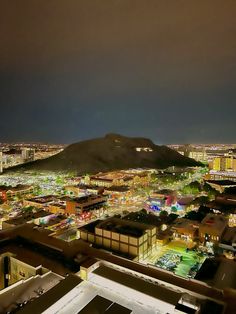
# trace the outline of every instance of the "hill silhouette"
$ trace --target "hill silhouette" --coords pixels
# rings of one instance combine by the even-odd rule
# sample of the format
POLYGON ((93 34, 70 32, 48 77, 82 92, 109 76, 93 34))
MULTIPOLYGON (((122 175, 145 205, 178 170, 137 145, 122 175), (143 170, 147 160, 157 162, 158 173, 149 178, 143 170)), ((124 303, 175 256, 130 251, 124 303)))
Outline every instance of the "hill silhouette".
POLYGON ((144 138, 135 138, 127 137, 117 134, 108 134, 104 137, 83 141, 69 145, 61 152, 43 160, 39 160, 25 164, 21 169, 29 170, 72 171, 76 171, 79 173, 92 173, 115 170, 133 168, 158 168, 162 169, 171 166, 187 167, 188 166, 201 166, 202 164, 192 159, 183 156, 177 152, 165 146, 155 145, 151 140, 144 138))

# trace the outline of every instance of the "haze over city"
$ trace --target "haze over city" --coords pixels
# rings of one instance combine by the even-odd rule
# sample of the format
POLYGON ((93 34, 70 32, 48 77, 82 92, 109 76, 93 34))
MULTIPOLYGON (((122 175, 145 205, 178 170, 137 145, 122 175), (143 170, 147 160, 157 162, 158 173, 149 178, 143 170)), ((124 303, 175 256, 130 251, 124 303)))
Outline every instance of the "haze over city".
POLYGON ((141 136, 150 138, 156 143, 168 144, 173 143, 226 143, 235 142, 235 130, 236 98, 235 83, 236 47, 235 43, 236 31, 235 15, 236 7, 235 1, 212 1, 208 0, 199 2, 187 1, 120 1, 116 0, 92 1, 22 1, 1 1, 0 10, 0 83, 1 87, 0 100, 1 106, 0 141, 39 141, 61 143, 68 143, 104 135, 110 131, 130 136, 141 136))

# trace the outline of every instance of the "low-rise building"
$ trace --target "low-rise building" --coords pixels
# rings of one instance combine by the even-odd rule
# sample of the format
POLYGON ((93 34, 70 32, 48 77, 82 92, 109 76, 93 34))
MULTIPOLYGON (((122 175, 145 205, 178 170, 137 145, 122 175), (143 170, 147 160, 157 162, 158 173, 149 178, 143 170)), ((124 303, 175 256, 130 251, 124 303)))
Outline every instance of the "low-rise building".
POLYGON ((89 184, 103 187, 120 186, 125 185, 146 184, 149 182, 152 171, 148 170, 145 170, 131 169, 129 170, 125 170, 113 171, 105 173, 99 173, 95 175, 89 176, 91 177, 86 176, 81 179, 81 183, 85 184, 89 184))
POLYGON ((235 187, 236 187, 236 182, 235 182, 231 180, 207 180, 206 182, 212 187, 221 193, 223 193, 226 188, 235 187))
POLYGON ((17 226, 22 225, 26 223, 33 223, 37 225, 39 225, 41 220, 47 218, 47 219, 52 215, 48 212, 43 210, 38 210, 40 211, 32 212, 27 212, 20 215, 14 218, 8 220, 2 221, 2 229, 6 229, 17 226))
POLYGON ((227 227, 223 236, 218 246, 224 250, 233 252, 232 258, 236 253, 236 227, 227 227))
POLYGON ((236 172, 236 158, 231 154, 227 154, 223 156, 217 156, 212 159, 212 160, 209 164, 210 169, 214 171, 221 171, 232 172, 236 172))
POLYGON ((45 268, 44 268, 40 265, 36 266, 31 264, 29 264, 21 260, 16 256, 10 252, 7 252, 0 255, 0 273, 1 277, 0 284, 0 289, 3 289, 19 281, 20 280, 24 279, 24 280, 33 276, 40 275, 41 275, 48 272, 49 270, 45 268))
POLYGON ((89 195, 85 196, 77 198, 67 198, 66 201, 66 208, 65 213, 68 214, 72 214, 77 215, 90 210, 102 207, 106 204, 107 198, 106 196, 102 195, 89 195))
POLYGON ((58 197, 54 195, 48 195, 46 196, 42 196, 26 199, 23 200, 23 201, 24 206, 33 206, 39 208, 47 208, 49 205, 50 204, 56 201, 58 201, 58 197))
POLYGON ((207 174, 205 176, 205 180, 229 180, 235 182, 236 182, 236 172, 222 171, 212 171, 212 170, 207 174))
POLYGON ((65 186, 65 190, 67 195, 73 197, 79 197, 84 195, 93 194, 102 194, 104 190, 102 187, 94 185, 78 184, 80 185, 73 185, 65 186))
POLYGON ((6 200, 9 198, 15 197, 18 196, 20 197, 25 195, 33 193, 34 189, 34 187, 33 186, 25 185, 20 185, 20 184, 16 186, 4 186, 6 185, 0 186, 0 198, 4 199, 2 200, 6 200))
POLYGON ((208 214, 201 222, 199 226, 199 237, 201 241, 215 242, 219 243, 228 224, 228 223, 227 219, 223 216, 222 215, 208 214))
POLYGON ((127 186, 110 186, 112 187, 105 188, 104 191, 104 195, 107 195, 110 203, 118 201, 122 201, 127 202, 129 201, 132 195, 129 187, 127 186))
POLYGON ((171 229, 173 232, 173 237, 177 239, 181 239, 189 241, 189 240, 194 241, 195 238, 198 237, 199 224, 197 221, 193 221, 188 219, 183 218, 180 218, 176 219, 171 228, 171 229))
POLYGON ((147 257, 148 255, 156 245, 156 236, 157 230, 155 226, 148 225, 140 223, 124 220, 117 218, 110 218, 104 221, 100 221, 96 224, 94 224, 93 229, 89 230, 86 226, 79 229, 79 235, 81 239, 95 244, 98 246, 103 247, 109 250, 122 253, 138 259, 147 257))

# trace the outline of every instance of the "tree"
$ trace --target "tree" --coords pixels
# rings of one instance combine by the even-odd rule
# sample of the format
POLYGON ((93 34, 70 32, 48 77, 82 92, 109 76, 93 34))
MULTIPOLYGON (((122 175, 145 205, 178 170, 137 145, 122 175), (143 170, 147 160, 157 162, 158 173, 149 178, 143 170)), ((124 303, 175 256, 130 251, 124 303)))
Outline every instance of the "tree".
POLYGON ((159 215, 159 216, 166 217, 168 216, 168 212, 166 210, 162 210, 159 215))
POLYGON ((168 219, 168 223, 172 223, 175 219, 179 217, 177 214, 173 213, 171 213, 170 215, 169 213, 168 219))

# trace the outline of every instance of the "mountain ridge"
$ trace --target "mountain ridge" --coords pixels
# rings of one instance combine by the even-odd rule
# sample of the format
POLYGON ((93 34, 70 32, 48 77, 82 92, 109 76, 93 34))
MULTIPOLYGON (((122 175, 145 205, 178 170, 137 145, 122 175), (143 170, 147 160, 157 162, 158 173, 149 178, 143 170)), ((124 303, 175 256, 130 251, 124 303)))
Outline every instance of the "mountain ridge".
POLYGON ((163 169, 172 166, 188 167, 195 166, 201 166, 202 164, 190 158, 183 156, 176 151, 166 146, 162 145, 160 146, 153 143, 150 139, 139 137, 127 137, 119 134, 109 133, 103 137, 83 141, 69 145, 61 152, 55 155, 45 159, 32 162, 16 167, 21 169, 30 170, 68 171, 76 171, 79 173, 92 173, 133 168, 155 168, 163 169))

